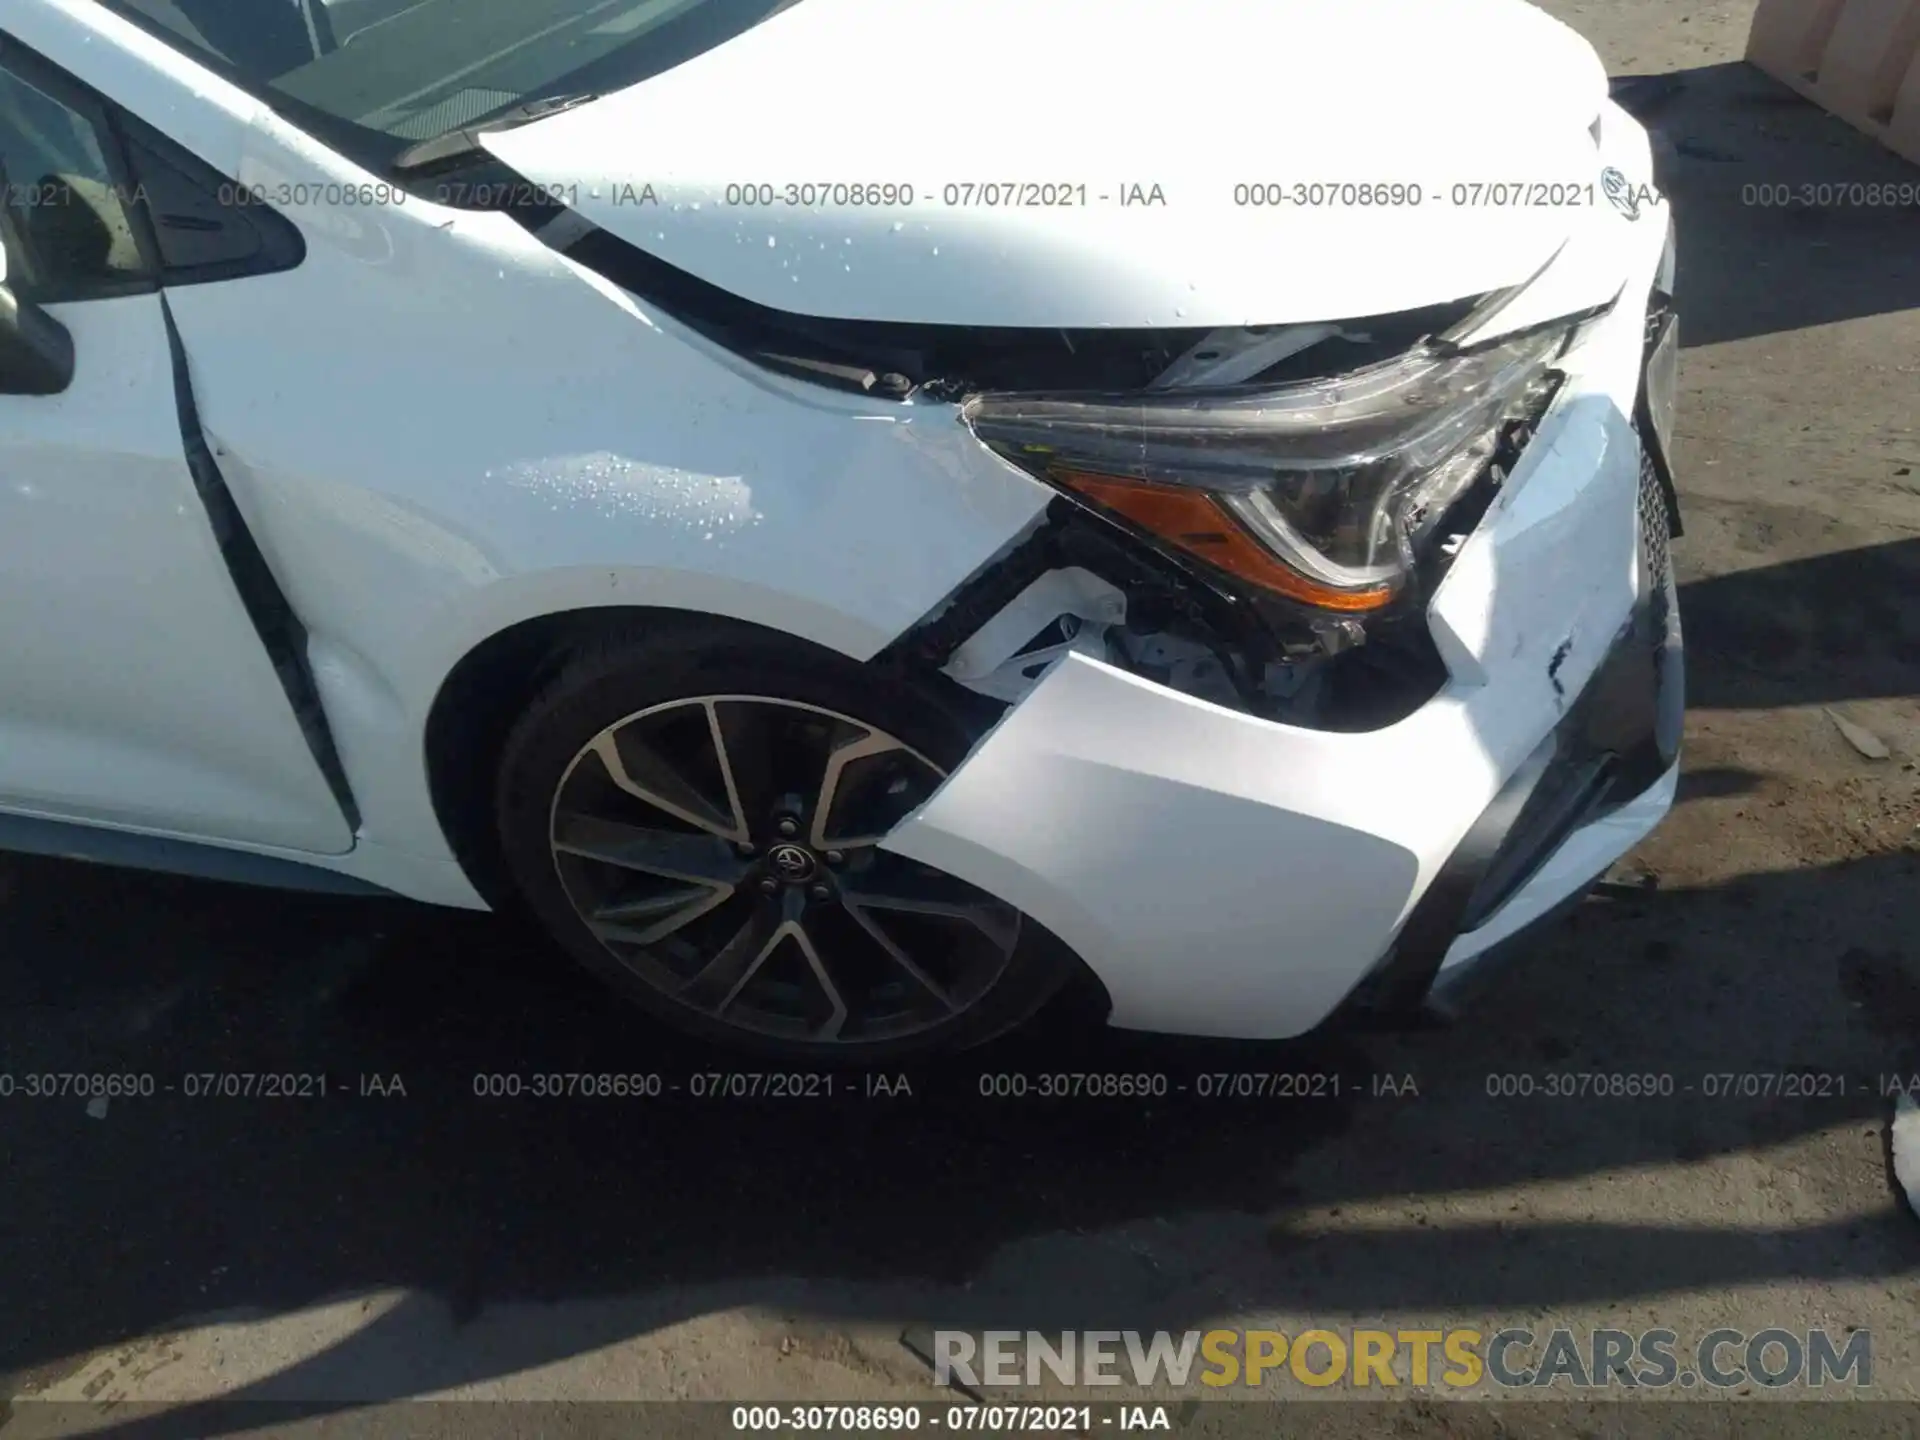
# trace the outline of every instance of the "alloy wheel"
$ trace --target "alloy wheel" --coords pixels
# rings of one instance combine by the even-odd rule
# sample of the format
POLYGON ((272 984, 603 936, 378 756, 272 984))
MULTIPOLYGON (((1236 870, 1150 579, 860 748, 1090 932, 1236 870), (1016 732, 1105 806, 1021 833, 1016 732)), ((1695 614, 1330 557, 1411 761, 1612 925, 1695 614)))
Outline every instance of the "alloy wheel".
POLYGON ((1019 912, 953 876, 878 848, 879 839, 938 788, 945 772, 898 738, 850 716, 791 700, 737 694, 693 697, 651 707, 606 726, 576 753, 556 789, 550 816, 550 844, 559 880, 577 915, 606 950, 649 987, 711 1018, 760 1035, 825 1044, 896 1040, 950 1021, 987 992, 1005 969, 1019 938, 1019 912))

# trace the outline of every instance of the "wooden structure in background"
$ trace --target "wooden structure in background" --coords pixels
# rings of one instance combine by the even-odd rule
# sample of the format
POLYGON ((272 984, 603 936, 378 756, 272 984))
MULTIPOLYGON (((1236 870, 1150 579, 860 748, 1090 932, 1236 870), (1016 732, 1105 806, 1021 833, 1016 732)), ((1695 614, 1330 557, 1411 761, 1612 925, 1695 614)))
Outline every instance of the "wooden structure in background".
POLYGON ((1745 56, 1748 61, 1912 161, 1920 164, 1920 0, 1759 0, 1745 56))

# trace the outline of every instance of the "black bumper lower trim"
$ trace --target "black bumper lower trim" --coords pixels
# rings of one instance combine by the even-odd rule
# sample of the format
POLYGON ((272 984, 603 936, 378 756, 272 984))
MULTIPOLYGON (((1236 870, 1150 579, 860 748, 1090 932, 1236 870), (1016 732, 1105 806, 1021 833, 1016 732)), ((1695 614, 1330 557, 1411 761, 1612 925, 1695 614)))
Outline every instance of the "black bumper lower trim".
MULTIPOLYGON (((1333 1024, 1402 1025, 1426 1012, 1445 956, 1459 936, 1478 928, 1530 880, 1572 833, 1638 797, 1664 777, 1678 759, 1684 708, 1684 671, 1675 582, 1668 554, 1667 493, 1650 451, 1643 451, 1638 504, 1643 574, 1638 604, 1600 665, 1557 726, 1515 772, 1476 822, 1411 912, 1387 957, 1368 975, 1335 1013, 1333 1024)), ((1530 937, 1579 901, 1578 893, 1521 932, 1530 937)), ((1510 940, 1495 949, 1511 952, 1510 940)))
POLYGON ((1590 897, 1592 886, 1579 888, 1542 914, 1467 961, 1439 973, 1423 1003, 1425 1009, 1449 1020, 1467 1011, 1510 962, 1532 951, 1541 935, 1558 927, 1590 897))

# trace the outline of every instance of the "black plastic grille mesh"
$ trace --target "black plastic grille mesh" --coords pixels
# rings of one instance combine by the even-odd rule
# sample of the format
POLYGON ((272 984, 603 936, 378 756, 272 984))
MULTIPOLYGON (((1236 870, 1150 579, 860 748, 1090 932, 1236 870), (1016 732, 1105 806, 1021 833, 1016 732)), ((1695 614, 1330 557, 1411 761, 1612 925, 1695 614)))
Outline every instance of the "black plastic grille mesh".
POLYGON ((1658 597, 1665 593, 1670 573, 1669 525, 1665 494, 1653 459, 1643 446, 1640 463, 1637 509, 1642 553, 1646 564, 1650 595, 1658 597))

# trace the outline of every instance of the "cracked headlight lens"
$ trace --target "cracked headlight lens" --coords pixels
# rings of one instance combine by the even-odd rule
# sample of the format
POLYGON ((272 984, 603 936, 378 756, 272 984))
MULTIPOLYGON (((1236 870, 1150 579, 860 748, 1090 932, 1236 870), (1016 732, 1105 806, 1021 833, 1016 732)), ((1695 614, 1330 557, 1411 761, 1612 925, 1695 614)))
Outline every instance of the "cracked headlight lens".
POLYGON ((1248 583, 1322 609, 1355 614, 1390 604, 1411 572, 1417 536, 1471 484, 1493 455, 1505 423, 1524 414, 1572 331, 1561 323, 1466 352, 1429 341, 1394 359, 1344 374, 1290 385, 1112 395, 981 394, 967 400, 961 416, 980 440, 1009 461, 1248 583))

